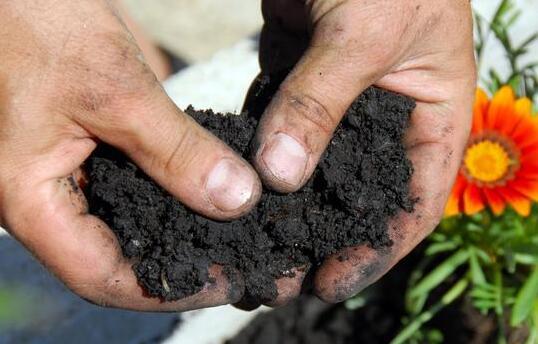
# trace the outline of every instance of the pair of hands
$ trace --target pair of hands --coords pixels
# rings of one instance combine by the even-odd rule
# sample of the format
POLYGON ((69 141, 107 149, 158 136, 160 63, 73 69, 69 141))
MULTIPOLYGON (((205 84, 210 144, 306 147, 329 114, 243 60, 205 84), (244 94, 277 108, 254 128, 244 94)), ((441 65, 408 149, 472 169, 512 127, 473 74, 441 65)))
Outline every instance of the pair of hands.
MULTIPOLYGON (((266 110, 257 132, 258 147, 252 167, 176 107, 164 92, 114 8, 107 0, 54 1, 50 0, 1 1, 0 6, 0 194, 0 222, 75 293, 97 304, 140 310, 185 310, 239 302, 243 291, 234 291, 218 265, 209 269, 217 283, 186 299, 168 303, 145 296, 109 227, 87 212, 87 202, 75 183, 82 164, 101 140, 122 150, 148 174, 187 206, 209 217, 220 220, 233 219, 245 214, 258 200, 262 183, 283 193, 298 190, 311 175, 334 130, 351 102, 370 84, 413 97, 418 103, 405 142, 415 169, 411 190, 420 200, 413 214, 400 214, 390 225, 394 246, 382 252, 363 246, 349 250, 347 262, 329 258, 315 273, 314 292, 329 303, 345 299, 379 278, 428 234, 440 220, 468 135, 475 82, 471 10, 468 0, 263 0, 264 24, 259 58, 264 73, 269 74, 295 66, 266 110)), ((282 305, 299 294, 303 276, 299 274, 294 278, 278 279, 279 297, 271 305, 282 305)))

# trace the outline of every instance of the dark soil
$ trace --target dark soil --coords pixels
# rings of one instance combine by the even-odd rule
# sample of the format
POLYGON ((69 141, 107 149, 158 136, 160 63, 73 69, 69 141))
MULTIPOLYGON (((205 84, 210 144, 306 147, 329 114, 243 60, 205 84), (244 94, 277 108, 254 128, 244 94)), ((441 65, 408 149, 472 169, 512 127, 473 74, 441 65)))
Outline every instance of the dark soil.
POLYGON ((403 298, 406 285, 413 266, 417 261, 419 254, 414 251, 379 281, 379 282, 363 291, 360 295, 367 301, 366 305, 355 310, 347 310, 345 303, 335 304, 327 304, 312 296, 303 296, 288 305, 257 316, 254 320, 226 344, 348 344, 370 344, 377 343, 382 344, 389 343, 401 326, 400 320, 405 311, 405 307, 403 298))
MULTIPOLYGON (((333 305, 324 303, 312 296, 304 296, 288 305, 257 316, 252 322, 226 344, 357 344, 385 344, 393 340, 402 328, 402 320, 405 316, 404 292, 413 266, 423 257, 419 248, 392 270, 376 284, 361 293, 362 298, 367 301, 365 305, 353 310, 346 308, 345 303, 333 305)), ((496 325, 492 317, 484 316, 471 306, 469 300, 462 300, 443 310, 430 322, 424 327, 438 330, 442 333, 443 343, 458 344, 492 344, 496 342, 496 325)), ((429 344, 429 339, 424 338, 420 343, 429 344)))
MULTIPOLYGON (((386 221, 400 211, 412 211, 414 202, 410 197, 408 186, 413 170, 402 143, 402 138, 415 104, 411 99, 376 88, 369 88, 352 104, 313 176, 303 189, 293 194, 284 195, 265 190, 258 206, 244 218, 230 222, 216 222, 193 213, 156 184, 125 156, 109 146, 101 145, 86 162, 89 182, 86 192, 91 212, 104 220, 116 234, 126 257, 134 259, 133 271, 149 294, 168 300, 180 299, 198 292, 209 280, 207 269, 213 263, 224 265, 230 277, 233 270, 241 272, 245 286, 245 299, 254 302, 267 302, 277 297, 274 279, 291 274, 292 268, 303 266, 316 267, 327 256, 338 252, 341 248, 364 244, 377 248, 391 246, 386 221)), ((189 108, 188 112, 193 118, 245 157, 250 156, 249 148, 258 120, 247 115, 223 115, 189 108)))

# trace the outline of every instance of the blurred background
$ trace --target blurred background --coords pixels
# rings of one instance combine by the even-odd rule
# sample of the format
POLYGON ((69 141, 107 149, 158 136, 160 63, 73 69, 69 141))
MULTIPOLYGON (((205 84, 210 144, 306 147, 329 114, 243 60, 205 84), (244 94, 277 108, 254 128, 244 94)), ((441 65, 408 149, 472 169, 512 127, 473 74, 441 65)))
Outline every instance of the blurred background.
MULTIPOLYGON (((92 305, 72 294, 52 276, 23 248, 0 229, 0 343, 220 343, 222 339, 230 336, 253 317, 255 313, 244 313, 227 307, 184 314, 152 314, 103 309, 92 305), (208 323, 212 328, 211 332, 206 330, 208 323)), ((173 60, 173 75, 163 82, 172 99, 181 107, 191 104, 199 108, 212 108, 218 111, 239 112, 244 96, 251 81, 258 72, 257 57, 257 37, 262 24, 259 0, 123 0, 121 4, 124 12, 130 14, 131 20, 127 21, 146 33, 149 41, 155 41, 173 60)), ((522 18, 514 28, 514 37, 525 37, 537 28, 538 0, 517 0, 518 5, 524 9, 522 18)), ((473 0, 474 8, 486 17, 491 16, 499 1, 495 0, 473 0)), ((493 44, 486 53, 483 63, 498 63, 503 52, 493 44)), ((535 43, 532 48, 534 57, 538 56, 538 47, 535 43)))

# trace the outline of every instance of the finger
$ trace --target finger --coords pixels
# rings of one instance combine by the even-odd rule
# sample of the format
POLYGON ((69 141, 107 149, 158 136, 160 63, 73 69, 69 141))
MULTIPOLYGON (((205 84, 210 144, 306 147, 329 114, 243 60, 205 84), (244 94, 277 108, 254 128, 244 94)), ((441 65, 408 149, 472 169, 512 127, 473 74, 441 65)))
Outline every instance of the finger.
MULTIPOLYGON (((261 184, 253 168, 226 145, 201 127, 185 113, 179 110, 167 96, 150 69, 143 61, 136 45, 126 33, 108 33, 98 41, 98 48, 93 41, 76 55, 80 57, 77 61, 65 61, 68 66, 62 76, 70 87, 58 87, 66 91, 57 95, 54 109, 71 118, 91 134, 123 151, 150 176, 183 203, 198 212, 215 219, 224 220, 238 217, 247 212, 258 200, 261 190, 261 184), (81 84, 73 85, 72 80, 82 80, 81 84)), ((54 80, 60 85, 63 80, 54 80)))
MULTIPOLYGON (((410 145, 408 149, 408 155, 414 166, 414 172, 410 187, 411 192, 418 200, 413 213, 403 212, 389 222, 389 235, 393 243, 391 247, 375 250, 365 245, 347 249, 327 259, 317 272, 315 278, 315 292, 321 298, 329 302, 337 302, 347 299, 377 280, 406 255, 435 228, 442 216, 445 204, 460 163, 463 148, 468 132, 465 116, 456 116, 447 123, 446 116, 440 116, 437 111, 431 111, 435 106, 420 103, 412 117, 412 126, 407 136, 407 141, 410 145), (430 130, 426 136, 422 135, 427 126, 430 130)), ((463 105, 459 109, 462 115, 470 112, 463 105)))
POLYGON ((292 269, 293 277, 282 277, 276 280, 276 286, 278 291, 278 295, 276 299, 272 301, 264 304, 271 307, 279 307, 283 306, 287 304, 298 297, 301 293, 302 287, 303 282, 307 272, 304 268, 300 268, 296 269, 292 269))
POLYGON ((267 306, 274 307, 280 307, 285 305, 297 298, 300 294, 303 281, 306 274, 305 271, 294 269, 295 277, 285 277, 279 278, 276 282, 277 289, 278 291, 278 295, 276 299, 270 302, 266 303, 267 306))
POLYGON ((242 286, 237 278, 228 279, 219 266, 213 266, 209 268, 210 281, 196 294, 175 302, 164 302, 159 298, 148 296, 138 282, 132 268, 132 262, 125 261, 116 238, 106 224, 94 216, 87 214, 84 197, 79 188, 67 178, 44 181, 36 185, 26 182, 31 189, 31 198, 26 187, 20 188, 14 192, 8 191, 12 206, 4 217, 11 232, 46 266, 73 291, 84 298, 99 305, 145 311, 182 311, 225 304, 238 301, 242 296, 242 286))
MULTIPOLYGON (((388 13, 375 21, 368 20, 369 11, 357 11, 356 6, 343 4, 315 23, 314 33, 307 50, 284 81, 263 115, 256 134, 254 160, 255 166, 264 182, 275 190, 283 192, 292 192, 301 187, 311 175, 332 136, 334 131, 350 105, 362 91, 390 69, 399 56, 396 47, 401 46, 406 42, 396 42, 394 34, 384 31, 385 24, 391 21, 391 28, 394 21, 398 22, 402 16, 397 15, 398 8, 390 8, 388 13), (353 27, 356 22, 369 22, 359 31, 353 27), (347 13, 353 13, 353 20, 341 20, 347 13), (374 38, 384 43, 373 42, 374 38)), ((278 52, 287 49, 275 47, 278 52)), ((314 8, 311 13, 320 12, 314 8)))
MULTIPOLYGON (((268 302, 264 302, 263 305, 271 307, 280 307, 285 305, 295 299, 300 295, 303 288, 303 282, 307 274, 308 269, 305 266, 300 268, 295 268, 290 270, 291 274, 288 276, 283 276, 275 280, 275 284, 277 291, 277 296, 275 299, 268 302)), ((243 298, 233 306, 239 309, 247 311, 251 311, 259 307, 263 304, 254 298, 243 298)))

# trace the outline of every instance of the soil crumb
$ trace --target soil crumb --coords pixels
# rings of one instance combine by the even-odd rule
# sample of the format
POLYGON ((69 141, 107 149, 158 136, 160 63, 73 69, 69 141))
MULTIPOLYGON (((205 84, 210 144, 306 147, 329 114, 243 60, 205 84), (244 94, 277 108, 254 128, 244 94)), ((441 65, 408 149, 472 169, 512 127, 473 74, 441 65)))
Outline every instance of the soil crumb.
MULTIPOLYGON (((133 269, 139 281, 149 294, 167 300, 177 300, 196 293, 211 281, 207 271, 210 265, 219 264, 225 267, 225 272, 240 271, 244 282, 244 300, 261 303, 273 300, 277 295, 275 279, 289 275, 294 267, 316 267, 328 256, 345 247, 367 244, 375 248, 391 246, 387 221, 401 210, 411 212, 415 201, 409 195, 409 184, 413 169, 401 141, 415 105, 412 99, 377 88, 369 88, 352 104, 314 174, 305 187, 296 193, 285 195, 265 190, 257 207, 245 217, 229 222, 216 222, 193 213, 154 182, 122 153, 107 145, 100 145, 86 163, 89 183, 85 190, 91 213, 103 219, 116 234, 125 256, 134 260, 133 269)), ((250 156, 249 148, 257 125, 257 118, 248 115, 216 114, 211 111, 198 111, 190 108, 186 111, 198 122, 246 158, 250 156)))

